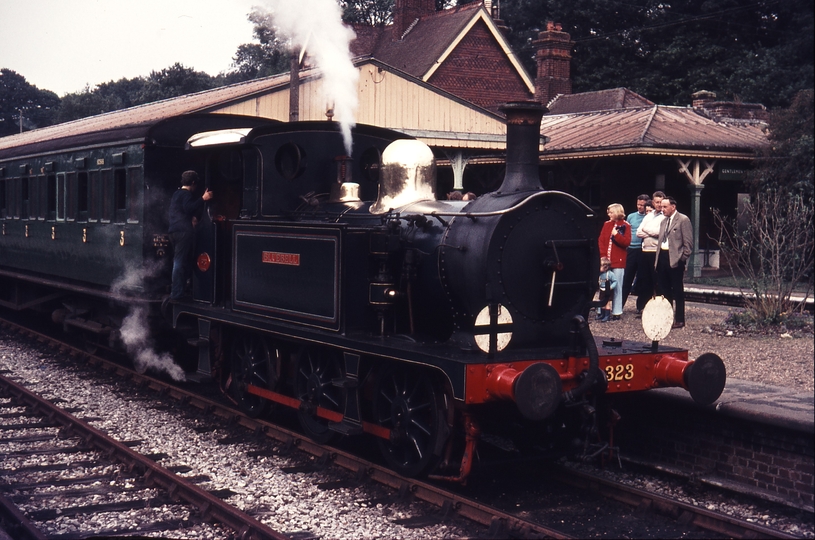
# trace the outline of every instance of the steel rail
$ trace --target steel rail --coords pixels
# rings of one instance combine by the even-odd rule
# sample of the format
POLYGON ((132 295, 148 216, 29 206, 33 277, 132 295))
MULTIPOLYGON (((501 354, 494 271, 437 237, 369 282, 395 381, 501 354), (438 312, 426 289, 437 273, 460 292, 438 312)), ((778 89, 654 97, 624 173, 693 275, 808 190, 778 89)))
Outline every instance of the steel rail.
MULTIPOLYGON (((147 375, 142 374, 114 362, 91 354, 57 340, 51 336, 39 333, 5 320, 5 326, 17 328, 18 332, 41 341, 48 341, 58 344, 61 351, 72 356, 86 359, 88 364, 104 370, 108 375, 112 373, 129 379, 139 387, 149 389, 227 421, 232 425, 239 425, 254 433, 262 434, 289 447, 294 447, 325 462, 334 464, 353 473, 356 477, 374 481, 437 507, 442 510, 459 516, 490 528, 496 537, 569 539, 574 537, 561 531, 510 514, 431 484, 416 479, 404 477, 391 470, 339 449, 313 441, 302 434, 287 429, 267 421, 247 417, 241 411, 147 375)), ((146 465, 162 469, 148 459, 146 465)), ((222 505, 228 505, 204 492, 222 505)), ((287 538, 281 535, 269 538, 287 538)))
POLYGON ((288 540, 287 536, 275 531, 202 489, 157 464, 152 460, 133 451, 127 446, 117 441, 101 431, 63 410, 19 384, 0 375, 0 387, 15 400, 30 407, 35 411, 64 426, 67 431, 81 438, 87 446, 93 446, 106 455, 130 466, 141 473, 146 481, 167 490, 172 498, 179 499, 198 508, 202 514, 209 516, 236 531, 240 538, 256 540, 288 540))
POLYGON ((681 522, 734 538, 767 538, 792 539, 800 537, 767 527, 686 503, 631 486, 600 477, 590 473, 566 467, 552 467, 553 478, 559 482, 598 493, 604 497, 646 510, 671 517, 681 522))

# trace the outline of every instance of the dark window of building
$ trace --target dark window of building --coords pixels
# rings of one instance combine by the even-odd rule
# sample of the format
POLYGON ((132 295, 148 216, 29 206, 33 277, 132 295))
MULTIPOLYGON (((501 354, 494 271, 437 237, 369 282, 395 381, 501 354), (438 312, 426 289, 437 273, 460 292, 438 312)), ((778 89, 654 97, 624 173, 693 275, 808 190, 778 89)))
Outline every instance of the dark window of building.
POLYGON ((57 179, 56 175, 52 174, 47 176, 47 220, 56 220, 57 196, 57 179))
POLYGON ((91 171, 89 174, 89 206, 88 217, 89 221, 97 221, 100 217, 100 202, 101 184, 100 186, 101 177, 99 171, 91 171))
POLYGON ((112 172, 109 168, 102 171, 102 211, 101 220, 104 222, 111 222, 113 215, 113 183, 112 172))

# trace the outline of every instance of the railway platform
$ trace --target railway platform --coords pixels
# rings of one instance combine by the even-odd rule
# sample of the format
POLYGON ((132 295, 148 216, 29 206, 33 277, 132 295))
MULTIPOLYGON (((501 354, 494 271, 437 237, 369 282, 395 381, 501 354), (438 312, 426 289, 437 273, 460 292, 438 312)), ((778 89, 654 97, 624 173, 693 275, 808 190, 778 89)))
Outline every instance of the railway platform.
POLYGON ((712 405, 700 406, 685 392, 677 388, 658 389, 639 395, 627 396, 615 405, 623 418, 617 438, 624 454, 631 457, 632 461, 657 467, 669 473, 684 476, 693 482, 699 482, 781 503, 812 512, 815 477, 815 395, 810 392, 795 392, 786 388, 729 378, 721 397, 712 405))
MULTIPOLYGON (((811 434, 815 434, 815 394, 804 392, 792 392, 786 388, 747 381, 729 378, 719 401, 708 407, 720 416, 749 421, 811 434)), ((698 407, 686 391, 679 388, 665 388, 654 390, 655 398, 661 399, 676 400, 681 405, 698 407)))

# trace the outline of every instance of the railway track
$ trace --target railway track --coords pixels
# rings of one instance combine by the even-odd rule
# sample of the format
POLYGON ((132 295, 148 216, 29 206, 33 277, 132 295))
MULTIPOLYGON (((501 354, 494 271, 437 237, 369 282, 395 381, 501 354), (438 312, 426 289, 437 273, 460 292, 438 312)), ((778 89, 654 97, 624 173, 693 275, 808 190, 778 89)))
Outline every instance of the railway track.
MULTIPOLYGON (((490 506, 450 491, 445 487, 399 476, 390 470, 347 452, 313 442, 300 434, 263 420, 248 418, 233 408, 163 381, 134 371, 64 344, 58 344, 61 351, 74 357, 84 359, 90 366, 96 366, 119 379, 128 379, 141 388, 148 389, 212 416, 225 420, 232 426, 245 428, 247 434, 261 435, 272 440, 277 447, 298 451, 309 457, 307 467, 322 467, 335 466, 347 470, 355 483, 374 482, 389 488, 401 499, 413 498, 428 503, 437 509, 434 513, 422 516, 415 516, 409 520, 412 526, 421 526, 423 520, 429 522, 461 517, 483 525, 490 537, 545 538, 566 538, 571 537, 562 531, 490 506)), ((698 527, 730 537, 740 538, 763 537, 788 538, 793 537, 767 528, 654 495, 592 476, 586 473, 569 470, 557 475, 557 480, 583 489, 601 493, 605 497, 678 520, 682 524, 698 527)), ((41 341, 52 338, 5 323, 3 327, 41 341)), ((149 461, 140 467, 156 466, 149 461)))
MULTIPOLYGON (((82 420, 6 377, 0 376, 0 410, 10 411, 2 414, 0 446, 13 446, 14 450, 5 452, 5 462, 21 460, 22 464, 0 470, 5 480, 1 490, 6 493, 0 500, 6 523, 17 538, 48 538, 40 531, 56 519, 101 512, 125 514, 134 509, 171 507, 173 516, 184 514, 184 518, 162 519, 163 512, 156 512, 155 522, 138 525, 138 532, 171 532, 212 520, 216 521, 237 537, 259 540, 288 538, 225 503, 216 495, 202 489, 154 462, 154 458, 142 455, 132 449, 138 442, 119 442, 82 420), (116 501, 56 508, 48 508, 48 501, 89 498, 93 500, 102 495, 116 501)), ((88 535, 116 535, 133 532, 132 526, 125 525, 121 528, 102 530, 78 530, 72 534, 59 534, 60 539, 82 538, 88 535)))

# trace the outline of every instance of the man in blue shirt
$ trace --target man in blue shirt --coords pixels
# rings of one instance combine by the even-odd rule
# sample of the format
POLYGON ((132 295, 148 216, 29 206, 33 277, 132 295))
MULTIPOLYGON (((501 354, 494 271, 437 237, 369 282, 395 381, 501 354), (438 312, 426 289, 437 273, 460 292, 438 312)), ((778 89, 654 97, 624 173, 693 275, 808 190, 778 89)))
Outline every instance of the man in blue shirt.
POLYGON ((174 249, 174 255, 172 277, 171 301, 178 300, 183 296, 186 282, 192 274, 192 263, 194 232, 194 228, 204 209, 204 202, 211 199, 214 194, 206 188, 202 196, 197 195, 198 174, 194 171, 190 170, 182 173, 181 182, 181 188, 174 193, 170 203, 168 218, 170 239, 174 249))
MULTIPOLYGON (((641 264, 642 244, 642 239, 637 237, 636 233, 646 214, 646 205, 651 199, 649 195, 645 194, 641 194, 636 199, 637 212, 633 212, 628 215, 626 220, 631 226, 632 230, 631 243, 627 249, 626 258, 626 263, 622 287, 622 302, 624 307, 628 297, 632 290, 632 286, 638 269, 641 264)), ((638 309, 638 314, 641 310, 642 309, 638 309)))

